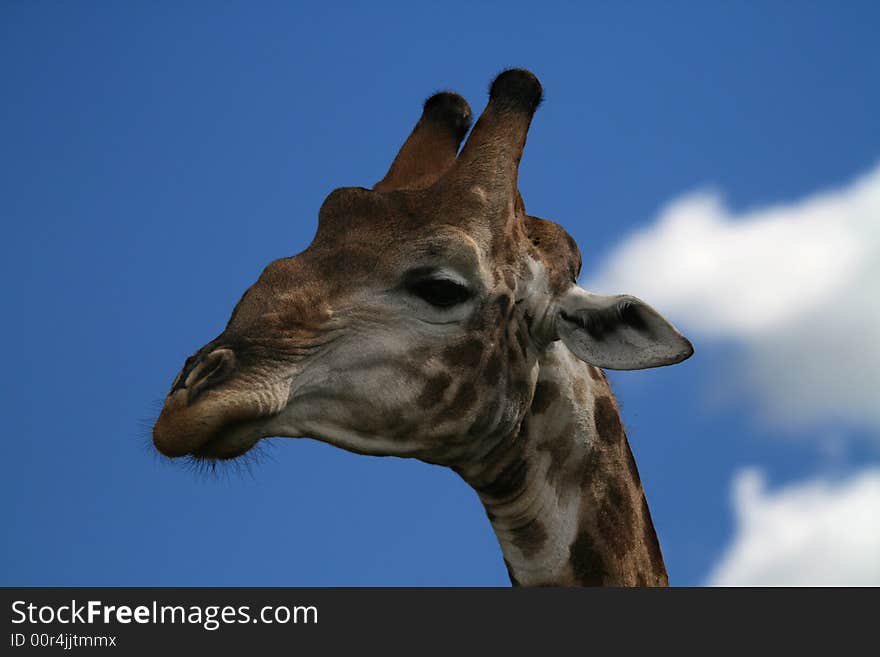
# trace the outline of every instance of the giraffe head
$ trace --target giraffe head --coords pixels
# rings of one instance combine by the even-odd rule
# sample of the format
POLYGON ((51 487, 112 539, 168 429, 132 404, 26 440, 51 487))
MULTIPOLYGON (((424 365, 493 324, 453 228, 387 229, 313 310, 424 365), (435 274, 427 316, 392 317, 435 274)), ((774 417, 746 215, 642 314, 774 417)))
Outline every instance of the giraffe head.
POLYGON ((313 437, 358 453, 411 456, 449 465, 480 455, 487 436, 513 431, 532 401, 540 353, 559 339, 580 359, 600 367, 634 369, 676 363, 692 355, 691 344, 652 308, 632 296, 596 296, 577 286, 581 255, 573 239, 556 223, 527 215, 517 188, 517 171, 528 129, 543 92, 537 78, 525 70, 511 70, 501 74, 491 86, 489 102, 459 155, 459 146, 470 125, 470 110, 463 98, 446 92, 432 97, 384 179, 372 189, 344 188, 332 192, 322 205, 315 239, 303 253, 270 263, 237 304, 223 333, 189 357, 172 385, 153 431, 154 445, 165 455, 217 459, 235 458, 266 436, 313 437))

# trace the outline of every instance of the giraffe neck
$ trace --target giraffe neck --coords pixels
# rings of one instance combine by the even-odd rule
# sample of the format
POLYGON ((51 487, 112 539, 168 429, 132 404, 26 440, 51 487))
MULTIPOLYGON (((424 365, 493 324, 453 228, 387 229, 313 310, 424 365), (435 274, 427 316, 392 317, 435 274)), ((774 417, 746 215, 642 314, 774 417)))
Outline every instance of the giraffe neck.
POLYGON ((608 384, 602 372, 577 360, 557 342, 541 360, 533 403, 515 434, 502 438, 482 461, 458 470, 462 477, 476 489, 498 538, 513 585, 571 586, 592 585, 668 585, 668 581, 660 549, 636 467, 608 384))

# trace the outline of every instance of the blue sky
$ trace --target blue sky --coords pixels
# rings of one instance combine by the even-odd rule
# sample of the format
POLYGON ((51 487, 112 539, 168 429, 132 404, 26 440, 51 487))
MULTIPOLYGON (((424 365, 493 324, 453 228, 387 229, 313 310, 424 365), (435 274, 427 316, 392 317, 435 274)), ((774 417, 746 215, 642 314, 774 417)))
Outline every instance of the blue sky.
MULTIPOLYGON (((678 367, 613 376, 673 584, 818 581, 827 558, 854 563, 854 572, 827 571, 830 581, 880 582, 880 565, 865 554, 880 538, 861 511, 879 501, 880 421, 860 399, 880 390, 863 364, 877 362, 877 347, 857 327, 877 327, 858 313, 845 315, 856 333, 845 331, 834 310, 880 277, 880 250, 869 220, 880 218, 876 167, 880 160, 880 53, 875 34, 880 12, 872 3, 558 3, 307 5, 303 3, 101 3, 4 2, 0 8, 0 144, 2 240, 5 456, 0 465, 4 585, 507 585, 496 541, 475 495, 450 472, 413 461, 360 457, 308 440, 276 440, 249 472, 205 476, 159 460, 148 449, 149 424, 185 357, 222 330, 236 300, 270 260, 302 251, 314 234, 318 207, 332 188, 379 181, 431 92, 453 88, 481 111, 490 79, 510 65, 532 69, 546 87, 521 167, 520 186, 530 212, 560 221, 577 239, 585 258, 585 280, 646 288, 597 291, 636 293, 669 314, 694 340, 698 354, 678 367), (679 248, 674 219, 713 229, 672 262, 630 268, 633 243, 679 248), (748 273, 764 275, 751 289, 779 290, 784 319, 763 321, 764 305, 728 312, 748 273), (701 289, 651 286, 681 274, 677 264, 695 252, 712 254, 716 263, 701 289), (830 391, 796 368, 819 351, 825 368, 834 371, 843 342, 854 352, 830 391), (795 252, 806 233, 831 259, 816 258, 816 271, 780 269, 775 254, 795 252), (854 556, 829 539, 859 525, 854 556), (827 350, 810 329, 828 320, 837 339, 827 350), (773 539, 780 526, 797 528, 795 545, 773 539), (793 558, 804 565, 792 576, 773 565, 793 558)), ((879 315, 869 295, 860 297, 870 318, 879 315)))

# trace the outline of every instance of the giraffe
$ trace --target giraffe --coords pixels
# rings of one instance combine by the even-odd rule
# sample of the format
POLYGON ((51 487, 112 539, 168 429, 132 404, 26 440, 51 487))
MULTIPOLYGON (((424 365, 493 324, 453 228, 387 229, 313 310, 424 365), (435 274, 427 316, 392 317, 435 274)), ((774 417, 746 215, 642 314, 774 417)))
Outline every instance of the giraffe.
POLYGON ((678 363, 693 354, 692 344, 655 310, 632 295, 598 295, 578 287, 581 258, 577 244, 558 223, 527 214, 517 184, 518 168, 531 120, 543 96, 539 80, 527 70, 510 69, 492 82, 488 104, 459 152, 471 123, 471 110, 462 96, 444 91, 426 100, 421 116, 384 177, 371 189, 352 187, 333 190, 321 206, 315 238, 301 254, 271 262, 236 305, 223 332, 187 359, 170 389, 153 430, 153 445, 165 456, 213 460, 236 459, 265 437, 311 437, 359 454, 410 457, 450 468, 477 492, 496 535, 513 586, 668 586, 666 569, 635 462, 604 369, 640 369, 678 363))

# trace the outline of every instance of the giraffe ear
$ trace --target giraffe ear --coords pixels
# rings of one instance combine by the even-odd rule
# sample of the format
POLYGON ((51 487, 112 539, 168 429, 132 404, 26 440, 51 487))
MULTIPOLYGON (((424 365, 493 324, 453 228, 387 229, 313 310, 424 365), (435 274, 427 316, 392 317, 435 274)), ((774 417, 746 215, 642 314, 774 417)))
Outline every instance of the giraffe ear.
POLYGON ((609 369, 630 370, 670 365, 683 361, 693 354, 692 344, 654 309, 639 299, 626 295, 599 295, 590 293, 574 285, 559 300, 556 317, 556 328, 558 336, 577 357, 589 364, 609 369))

